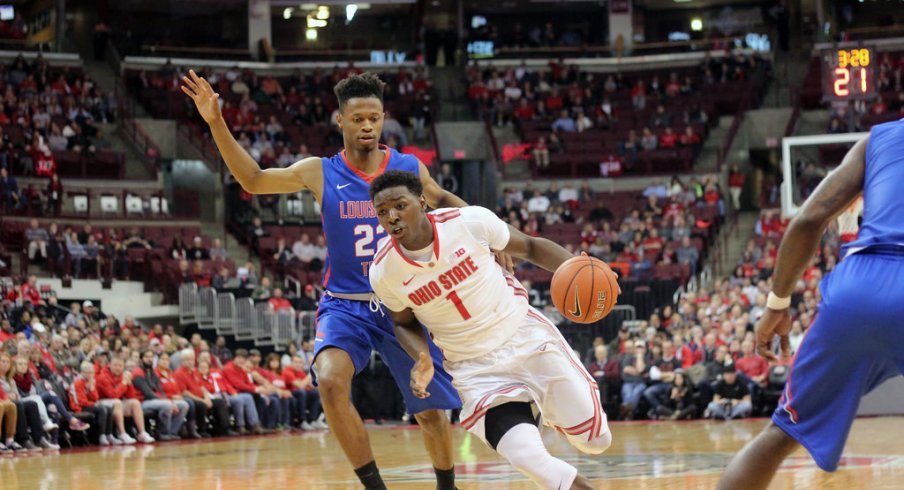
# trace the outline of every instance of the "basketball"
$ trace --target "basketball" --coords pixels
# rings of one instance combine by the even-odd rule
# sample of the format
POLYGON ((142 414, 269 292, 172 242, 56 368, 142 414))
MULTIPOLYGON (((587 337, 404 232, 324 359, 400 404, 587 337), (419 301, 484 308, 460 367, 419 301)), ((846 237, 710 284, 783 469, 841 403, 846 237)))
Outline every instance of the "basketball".
POLYGON ((596 322, 607 316, 617 302, 619 290, 616 273, 604 262, 591 256, 582 255, 568 260, 557 269, 552 278, 550 292, 554 304, 564 317, 576 323, 588 324, 596 322))

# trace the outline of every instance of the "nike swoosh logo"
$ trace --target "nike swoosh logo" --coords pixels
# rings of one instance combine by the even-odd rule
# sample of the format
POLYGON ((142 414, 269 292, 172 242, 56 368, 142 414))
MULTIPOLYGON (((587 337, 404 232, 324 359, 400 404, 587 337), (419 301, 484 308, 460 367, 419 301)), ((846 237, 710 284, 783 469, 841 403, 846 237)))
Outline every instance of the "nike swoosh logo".
POLYGON ((350 184, 350 183, 348 184, 340 185, 336 185, 337 190, 340 190, 352 184, 350 184))
POLYGON ((581 309, 579 301, 579 295, 578 286, 575 286, 574 299, 574 309, 570 313, 573 317, 580 318, 581 316, 581 309))
POLYGON ((411 276, 408 280, 404 281, 403 282, 403 286, 407 286, 414 278, 416 276, 411 276))

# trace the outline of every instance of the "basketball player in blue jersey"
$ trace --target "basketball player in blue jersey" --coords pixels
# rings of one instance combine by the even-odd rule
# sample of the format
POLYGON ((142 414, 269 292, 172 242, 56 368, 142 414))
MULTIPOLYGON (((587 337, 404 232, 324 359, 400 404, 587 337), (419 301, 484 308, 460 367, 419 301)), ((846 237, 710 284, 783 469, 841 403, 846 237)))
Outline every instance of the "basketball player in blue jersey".
POLYGON ((904 369, 904 303, 901 299, 904 270, 904 194, 900 191, 904 178, 904 120, 873 127, 870 136, 856 143, 838 167, 827 176, 807 200, 791 223, 781 243, 773 277, 773 289, 767 300, 767 310, 757 325, 758 350, 767 360, 776 361, 771 345, 775 336, 779 336, 782 354, 788 356, 791 319, 788 309, 798 281, 811 259, 828 224, 862 194, 864 203, 863 216, 858 238, 842 247, 842 261, 820 284, 821 298, 818 317, 809 329, 795 356, 782 397, 769 425, 732 460, 719 484, 719 489, 766 489, 784 458, 801 446, 805 447, 820 468, 830 472, 836 470, 861 397, 891 377, 901 374, 904 369))
POLYGON ((402 348, 394 335, 391 316, 374 296, 367 275, 378 242, 385 234, 376 217, 368 191, 370 182, 387 170, 403 170, 417 174, 423 185, 427 203, 433 208, 467 206, 463 200, 444 190, 430 177, 426 167, 413 156, 401 154, 379 143, 384 117, 383 99, 384 83, 374 74, 351 76, 339 82, 334 89, 341 109, 336 121, 343 134, 345 150, 330 158, 311 157, 301 160, 287 168, 262 169, 232 136, 220 112, 218 97, 208 82, 191 70, 181 89, 194 101, 199 112, 210 127, 215 142, 228 168, 245 190, 253 194, 293 193, 305 189, 310 190, 321 205, 324 232, 328 249, 323 285, 327 291, 318 310, 314 370, 325 412, 332 430, 362 483, 368 489, 385 489, 362 420, 350 400, 352 378, 368 365, 372 349, 378 350, 404 395, 407 410, 414 415, 423 430, 425 445, 435 468, 438 490, 454 490, 454 469, 450 423, 443 410, 461 407, 460 399, 441 363, 443 357, 435 345, 430 344, 438 375, 430 386, 431 398, 419 399, 408 389, 410 372, 414 362, 402 348))

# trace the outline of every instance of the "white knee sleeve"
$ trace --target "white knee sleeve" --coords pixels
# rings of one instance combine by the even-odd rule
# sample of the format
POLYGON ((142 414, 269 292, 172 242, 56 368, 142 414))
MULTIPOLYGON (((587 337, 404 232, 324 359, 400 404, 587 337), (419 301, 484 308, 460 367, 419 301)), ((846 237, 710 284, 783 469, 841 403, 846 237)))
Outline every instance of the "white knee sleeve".
POLYGON ((502 437, 497 445, 497 451, 511 462, 513 466, 543 488, 548 489, 567 489, 571 487, 577 475, 577 469, 565 462, 550 455, 544 445, 538 427, 528 424, 520 424, 513 427, 502 437))
POLYGON ((611 432, 607 430, 606 432, 588 441, 584 436, 569 436, 568 439, 570 444, 584 453, 588 454, 597 455, 602 453, 609 448, 612 442, 612 437, 611 432))

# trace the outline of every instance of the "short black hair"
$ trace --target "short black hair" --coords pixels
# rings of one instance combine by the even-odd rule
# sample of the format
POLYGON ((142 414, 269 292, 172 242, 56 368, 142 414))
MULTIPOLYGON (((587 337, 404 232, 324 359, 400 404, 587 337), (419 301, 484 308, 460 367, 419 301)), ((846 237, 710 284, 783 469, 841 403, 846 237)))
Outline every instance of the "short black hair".
POLYGON ((344 106, 349 99, 354 98, 376 97, 382 104, 385 84, 375 73, 364 73, 359 75, 351 75, 337 83, 334 88, 334 92, 340 104, 340 108, 344 106))
POLYGON ((423 192, 423 186, 418 176, 411 172, 395 170, 391 170, 385 172, 372 181, 369 191, 371 200, 380 192, 388 188, 403 186, 416 196, 420 197, 423 192))

